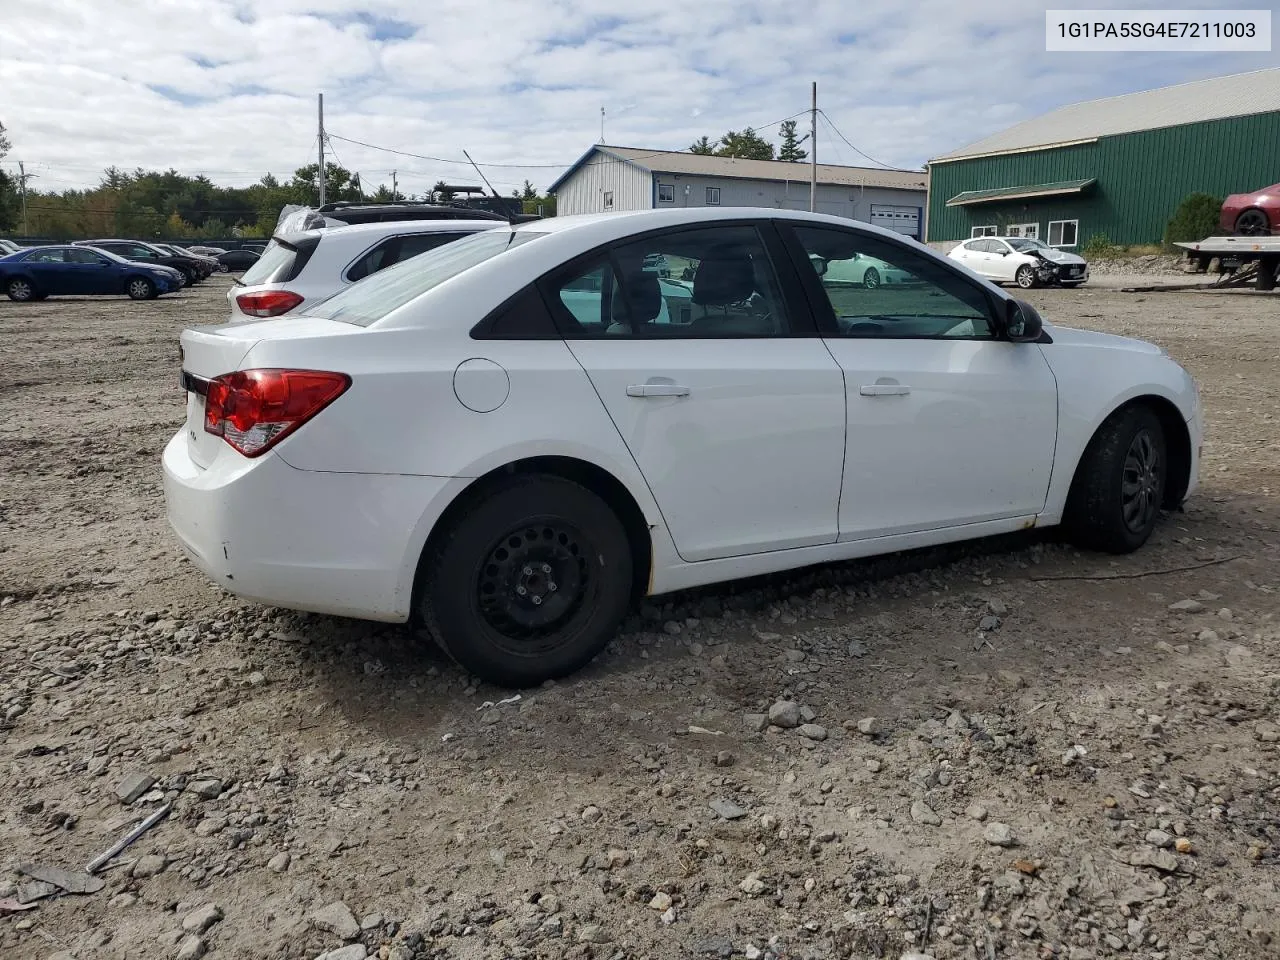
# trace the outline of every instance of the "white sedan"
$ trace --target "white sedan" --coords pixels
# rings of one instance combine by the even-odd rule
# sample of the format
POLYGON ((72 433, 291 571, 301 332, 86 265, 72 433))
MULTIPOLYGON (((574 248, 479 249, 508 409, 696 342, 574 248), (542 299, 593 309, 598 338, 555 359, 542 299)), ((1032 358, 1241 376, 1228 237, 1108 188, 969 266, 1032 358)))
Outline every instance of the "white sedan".
POLYGON ((858 286, 873 289, 885 284, 894 285, 912 282, 913 278, 908 272, 878 259, 858 254, 848 259, 828 260, 812 253, 809 258, 822 279, 822 283, 827 287, 858 286))
POLYGON ((1037 239, 1026 237, 988 237, 972 238, 954 247, 947 255, 991 281, 1016 283, 1020 288, 1027 289, 1044 284, 1056 284, 1065 287, 1075 287, 1087 281, 1089 274, 1087 262, 1081 256, 1052 247, 1037 239))
POLYGON ((1161 348, 1139 341, 1051 326, 1032 308, 946 259, 878 228, 838 218, 776 209, 692 208, 552 219, 480 232, 381 271, 296 317, 187 329, 181 338, 188 418, 162 455, 170 525, 198 567, 227 590, 272 605, 381 621, 422 623, 465 668, 496 683, 521 687, 572 672, 599 653, 638 598, 758 574, 1062 523, 1080 545, 1129 552, 1147 541, 1162 509, 1177 508, 1196 487, 1202 428, 1198 388, 1161 348), (808 255, 834 260, 874 256, 915 278, 899 288, 825 288, 808 255), (654 255, 690 265, 686 296, 662 289, 654 255))

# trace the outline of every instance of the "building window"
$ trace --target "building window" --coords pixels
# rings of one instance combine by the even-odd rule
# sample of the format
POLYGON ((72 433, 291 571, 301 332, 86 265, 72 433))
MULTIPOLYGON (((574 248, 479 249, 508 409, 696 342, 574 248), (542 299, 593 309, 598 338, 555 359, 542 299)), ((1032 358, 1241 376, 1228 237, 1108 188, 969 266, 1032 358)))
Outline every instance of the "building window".
POLYGON ((1078 220, 1064 220, 1060 221, 1050 221, 1048 225, 1048 242, 1050 246, 1059 247, 1073 247, 1077 245, 1078 233, 1078 220))
POLYGON ((995 225, 987 226, 976 226, 971 229, 971 237, 996 236, 998 231, 995 225))
POLYGON ((720 187, 706 187, 706 197, 705 201, 706 205, 720 205, 720 187))
POLYGON ((612 191, 605 191, 603 194, 603 206, 605 210, 612 210, 614 203, 614 196, 612 191))
POLYGON ((674 184, 658 184, 658 198, 659 202, 674 203, 674 184))
POLYGON ((1026 223, 1022 224, 1013 224, 1008 226, 1006 230, 1006 235, 1012 237, 1023 237, 1027 238, 1038 239, 1038 223, 1026 223))

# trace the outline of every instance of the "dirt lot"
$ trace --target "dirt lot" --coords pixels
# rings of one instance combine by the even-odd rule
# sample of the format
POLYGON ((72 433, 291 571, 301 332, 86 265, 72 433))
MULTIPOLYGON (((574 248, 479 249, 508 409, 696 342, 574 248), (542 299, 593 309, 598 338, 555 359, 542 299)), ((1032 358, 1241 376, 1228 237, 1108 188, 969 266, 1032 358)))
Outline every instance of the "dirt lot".
POLYGON ((0 958, 275 957, 395 958, 884 957, 1257 957, 1275 952, 1280 935, 1280 295, 1037 291, 1030 295, 1052 321, 1144 337, 1164 345, 1199 378, 1209 414, 1202 487, 1184 513, 1167 517, 1148 549, 1122 559, 1079 553, 1042 535, 742 584, 644 608, 606 655, 578 677, 499 704, 507 692, 475 684, 408 631, 248 606, 213 587, 180 557, 164 522, 157 457, 182 416, 176 338, 183 324, 222 318, 226 279, 156 302, 65 300, 0 306, 0 958), (20 863, 82 869, 147 813, 171 799, 174 812, 113 862, 99 891, 39 897, 30 911, 10 912, 49 889, 18 871, 20 863), (805 708, 799 730, 765 726, 758 716, 783 699, 805 708))

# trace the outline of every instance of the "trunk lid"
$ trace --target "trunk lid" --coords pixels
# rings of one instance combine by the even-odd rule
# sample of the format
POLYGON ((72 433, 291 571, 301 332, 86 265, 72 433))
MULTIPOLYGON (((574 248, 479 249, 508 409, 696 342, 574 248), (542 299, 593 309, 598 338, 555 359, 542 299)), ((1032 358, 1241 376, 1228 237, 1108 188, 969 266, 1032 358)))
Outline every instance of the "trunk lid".
POLYGON ((208 381, 243 368, 246 357, 255 345, 265 340, 287 340, 329 335, 353 335, 362 332, 362 328, 306 317, 285 317, 278 319, 231 325, 214 325, 186 328, 180 337, 182 386, 186 393, 186 421, 184 429, 191 459, 200 469, 207 468, 226 444, 221 438, 204 430, 205 395, 208 381))

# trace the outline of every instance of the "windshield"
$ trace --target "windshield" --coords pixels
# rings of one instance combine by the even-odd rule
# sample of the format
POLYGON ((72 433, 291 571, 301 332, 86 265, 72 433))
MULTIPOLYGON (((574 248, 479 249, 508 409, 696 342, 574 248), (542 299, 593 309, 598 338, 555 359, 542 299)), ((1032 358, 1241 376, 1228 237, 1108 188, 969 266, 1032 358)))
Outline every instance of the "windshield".
POLYGON ((1002 238, 1015 250, 1021 252, 1028 252, 1039 249, 1048 249, 1047 245, 1037 239, 1029 238, 1002 238))
POLYGON ((508 231, 496 229, 481 231, 393 265, 358 282, 307 311, 309 316, 367 326, 451 278, 509 249, 546 234, 529 231, 508 231))

